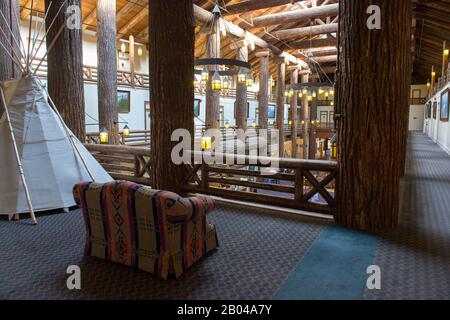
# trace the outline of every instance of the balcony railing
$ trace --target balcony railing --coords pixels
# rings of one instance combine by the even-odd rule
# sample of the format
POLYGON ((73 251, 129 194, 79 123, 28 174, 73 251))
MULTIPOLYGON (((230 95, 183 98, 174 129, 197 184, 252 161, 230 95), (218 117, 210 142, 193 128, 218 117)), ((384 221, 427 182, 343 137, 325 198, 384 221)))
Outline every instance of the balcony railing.
MULTIPOLYGON (((254 156, 216 153, 215 158, 233 159, 233 163, 241 163, 237 165, 207 164, 205 162, 186 164, 186 176, 183 182, 182 189, 187 193, 198 193, 230 199, 276 206, 332 215, 335 211, 335 183, 337 175, 337 164, 333 161, 327 161, 260 157, 254 156)), ((150 169, 150 148, 134 147, 119 145, 105 145, 85 144, 86 147, 114 179, 127 180, 142 184, 151 186, 150 169)), ((192 155, 202 156, 201 152, 192 155)))

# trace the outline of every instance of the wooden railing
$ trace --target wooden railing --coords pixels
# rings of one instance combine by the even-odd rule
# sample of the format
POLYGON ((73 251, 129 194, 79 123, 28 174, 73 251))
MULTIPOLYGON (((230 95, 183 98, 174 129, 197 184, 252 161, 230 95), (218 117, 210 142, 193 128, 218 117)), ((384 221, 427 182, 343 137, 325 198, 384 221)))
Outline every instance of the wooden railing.
MULTIPOLYGON (((144 88, 149 88, 149 75, 140 73, 135 73, 132 75, 130 71, 117 70, 117 80, 119 86, 126 86, 144 88)), ((98 70, 96 66, 83 65, 83 77, 85 82, 96 83, 98 79, 98 70)), ((47 62, 45 59, 40 66, 36 73, 39 78, 45 79, 47 76, 47 62)), ((36 59, 33 63, 33 68, 36 68, 39 62, 36 59)))
MULTIPOLYGON (((124 145, 135 146, 148 146, 150 143, 150 130, 134 130, 130 132, 128 137, 123 136, 122 132, 119 133, 119 143, 124 145)), ((331 132, 334 128, 334 123, 317 123, 311 127, 314 128, 318 131, 329 131, 331 132)), ((233 140, 235 135, 233 127, 226 128, 222 127, 220 129, 224 139, 229 140, 233 140)), ((86 134, 86 143, 99 144, 99 132, 91 132, 86 134)), ((195 126, 195 138, 198 139, 202 136, 203 131, 205 130, 204 126, 195 126)), ((284 132, 285 136, 291 136, 291 126, 287 124, 284 124, 284 132)), ((302 134, 303 130, 302 126, 299 124, 297 131, 299 135, 302 134)), ((256 136, 258 128, 256 126, 254 134, 250 134, 249 136, 256 136)), ((273 126, 269 126, 269 129, 275 128, 273 126)))
POLYGON ((236 200, 265 204, 327 214, 334 214, 335 208, 334 192, 337 173, 337 162, 279 158, 243 156, 232 154, 214 155, 229 159, 233 159, 233 163, 244 163, 239 165, 209 165, 204 162, 199 164, 187 165, 189 172, 184 181, 183 191, 204 194, 236 200), (276 163, 278 167, 269 169, 270 175, 261 169, 276 163))
POLYGON ((84 145, 92 154, 96 159, 113 178, 119 180, 126 180, 145 185, 151 185, 150 172, 150 149, 142 147, 132 147, 120 145, 108 145, 86 144, 84 145))
MULTIPOLYGON (((202 161, 201 163, 186 164, 186 177, 183 183, 183 190, 187 193, 198 193, 236 200, 296 209, 326 214, 333 214, 335 210, 335 203, 334 194, 337 171, 337 162, 249 156, 242 156, 234 154, 215 154, 216 159, 232 159, 233 163, 241 163, 237 165, 225 165, 217 164, 209 165, 202 161)), ((150 169, 150 148, 134 147, 119 145, 106 145, 84 144, 87 148, 111 176, 116 179, 132 181, 141 184, 151 186, 150 169)), ((196 156, 203 154, 197 152, 196 156)))

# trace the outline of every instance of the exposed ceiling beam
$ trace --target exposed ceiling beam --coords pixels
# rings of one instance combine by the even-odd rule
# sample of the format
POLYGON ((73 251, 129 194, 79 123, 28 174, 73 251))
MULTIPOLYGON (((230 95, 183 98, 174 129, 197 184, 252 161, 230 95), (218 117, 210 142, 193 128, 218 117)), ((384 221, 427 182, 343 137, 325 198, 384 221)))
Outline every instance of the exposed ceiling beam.
POLYGON ((270 25, 281 24, 292 22, 297 22, 300 20, 304 20, 318 18, 323 17, 334 16, 338 14, 339 4, 332 4, 328 5, 302 9, 286 12, 276 13, 274 14, 256 17, 251 20, 254 27, 262 27, 270 25))
MULTIPOLYGON (((20 18, 23 20, 27 18, 30 15, 31 11, 31 4, 32 0, 28 0, 22 8, 20 12, 20 18)), ((35 6, 36 4, 37 0, 34 4, 35 6)), ((0 0, 2 1, 4 0, 0 0)))
POLYGON ((242 1, 238 3, 226 6, 226 10, 225 14, 228 13, 233 14, 245 12, 255 10, 267 8, 284 5, 287 4, 294 2, 294 0, 245 0, 247 1, 242 1))
POLYGON ((274 36, 282 40, 293 39, 308 36, 318 35, 321 34, 334 33, 338 31, 338 23, 333 23, 331 24, 311 26, 277 31, 273 32, 274 36))
POLYGON ((337 46, 337 39, 329 38, 325 38, 323 39, 303 40, 289 43, 289 46, 295 49, 305 49, 321 47, 337 46))
MULTIPOLYGON (((268 43, 264 40, 258 37, 251 33, 246 31, 240 27, 224 19, 220 20, 226 25, 226 29, 234 36, 245 39, 250 42, 252 42, 257 46, 261 48, 266 48, 271 50, 275 54, 283 57, 289 61, 293 63, 299 64, 302 68, 310 68, 307 64, 286 52, 284 52, 280 49, 268 43)), ((212 13, 194 4, 194 17, 197 22, 203 23, 207 23, 211 21, 213 17, 212 13)))
POLYGON ((87 16, 84 20, 83 22, 82 29, 83 30, 87 29, 89 26, 96 18, 97 11, 95 7, 87 16))
POLYGON ((125 35, 136 25, 144 19, 148 17, 149 10, 148 9, 148 4, 145 9, 143 9, 135 16, 122 27, 117 33, 117 38, 120 38, 125 35))

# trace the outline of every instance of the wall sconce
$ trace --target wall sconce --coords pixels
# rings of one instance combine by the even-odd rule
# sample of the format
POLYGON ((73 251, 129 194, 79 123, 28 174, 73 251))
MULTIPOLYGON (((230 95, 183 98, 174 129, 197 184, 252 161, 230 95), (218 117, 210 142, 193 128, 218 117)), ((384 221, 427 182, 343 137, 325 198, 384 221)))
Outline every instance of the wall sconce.
POLYGON ((446 57, 450 56, 449 55, 449 49, 445 49, 443 52, 443 55, 446 57))
POLYGON ((107 144, 109 141, 109 133, 106 128, 102 128, 102 129, 99 134, 100 143, 103 144, 107 144))
POLYGON ((126 46, 124 42, 123 41, 121 45, 120 49, 121 47, 121 52, 124 53, 126 52, 126 46))
POLYGON ((227 121, 224 126, 226 128, 224 129, 229 129, 230 126, 228 121, 227 121))
POLYGON ((138 56, 142 56, 143 54, 143 52, 142 47, 138 47, 138 48, 137 52, 138 56))

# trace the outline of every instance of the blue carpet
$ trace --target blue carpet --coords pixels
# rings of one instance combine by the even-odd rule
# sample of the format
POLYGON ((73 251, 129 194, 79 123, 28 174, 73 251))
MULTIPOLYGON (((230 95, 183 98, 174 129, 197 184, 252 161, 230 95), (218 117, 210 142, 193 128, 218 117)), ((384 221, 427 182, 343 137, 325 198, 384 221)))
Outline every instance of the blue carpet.
POLYGON ((306 256, 300 261, 276 293, 273 298, 282 300, 289 299, 363 299, 364 290, 369 276, 366 272, 368 266, 372 264, 374 259, 377 241, 377 237, 372 235, 348 229, 341 228, 336 225, 331 225, 322 231, 319 237, 313 244, 306 256))

